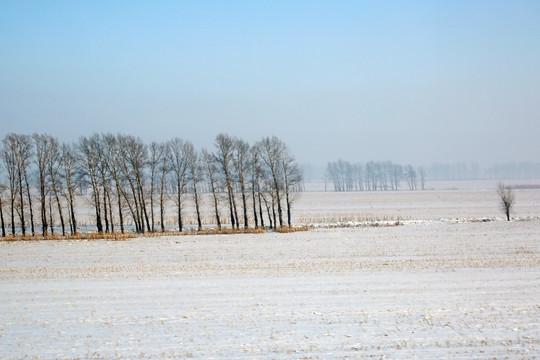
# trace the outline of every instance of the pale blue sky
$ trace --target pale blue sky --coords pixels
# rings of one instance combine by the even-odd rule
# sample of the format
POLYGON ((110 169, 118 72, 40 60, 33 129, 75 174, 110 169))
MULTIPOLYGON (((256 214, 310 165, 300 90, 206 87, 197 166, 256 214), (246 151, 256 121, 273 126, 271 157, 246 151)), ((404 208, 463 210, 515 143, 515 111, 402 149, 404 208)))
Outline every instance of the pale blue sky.
POLYGON ((353 161, 390 160, 405 163, 428 164, 434 161, 479 161, 486 164, 501 161, 540 161, 540 1, 147 1, 4 1, 0 2, 0 132, 48 132, 66 141, 96 131, 130 133, 151 141, 180 136, 199 146, 210 146, 218 132, 227 132, 251 141, 273 133, 289 144, 299 161, 323 164, 339 157, 353 161))

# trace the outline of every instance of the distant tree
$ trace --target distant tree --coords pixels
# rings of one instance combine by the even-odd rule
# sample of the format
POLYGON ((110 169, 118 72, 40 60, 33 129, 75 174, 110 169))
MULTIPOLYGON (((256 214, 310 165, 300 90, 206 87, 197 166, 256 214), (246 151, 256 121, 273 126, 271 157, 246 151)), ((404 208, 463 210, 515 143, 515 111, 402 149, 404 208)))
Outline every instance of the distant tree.
POLYGON ((403 167, 400 165, 396 164, 392 164, 391 176, 394 189, 398 190, 401 178, 402 178, 403 174, 403 167))
POLYGON ((515 197, 512 188, 505 186, 503 182, 499 182, 497 189, 497 193, 499 197, 499 202, 501 209, 505 214, 508 222, 510 220, 510 213, 513 206, 515 197))
POLYGON ((418 173, 420 177, 421 189, 424 190, 425 190, 425 183, 426 173, 423 167, 419 167, 418 172, 418 173))
POLYGON ((412 165, 407 165, 405 169, 406 169, 405 172, 407 179, 407 180, 409 187, 410 190, 416 190, 417 188, 417 174, 412 165))

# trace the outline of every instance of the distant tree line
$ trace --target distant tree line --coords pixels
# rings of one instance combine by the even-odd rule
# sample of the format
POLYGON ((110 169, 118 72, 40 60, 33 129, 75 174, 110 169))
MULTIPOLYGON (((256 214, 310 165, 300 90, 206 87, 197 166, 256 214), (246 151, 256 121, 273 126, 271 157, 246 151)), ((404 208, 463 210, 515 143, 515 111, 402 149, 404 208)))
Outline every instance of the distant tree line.
POLYGON ((76 143, 62 143, 52 136, 45 134, 24 135, 11 133, 5 136, 0 147, 1 160, 0 189, 0 220, 3 238, 8 233, 15 234, 19 232, 24 235, 40 233, 44 236, 59 231, 64 236, 69 232, 73 235, 78 233, 77 194, 83 194, 89 199, 97 232, 102 233, 126 232, 127 224, 132 224, 136 232, 165 231, 166 201, 174 201, 177 230, 182 231, 185 225, 185 209, 187 202, 194 207, 198 230, 203 227, 201 215, 202 193, 209 193, 215 220, 214 226, 221 230, 223 224, 230 224, 232 228, 249 227, 251 218, 253 227, 274 227, 291 226, 292 206, 302 180, 302 174, 287 145, 275 136, 264 138, 252 145, 237 137, 221 133, 217 136, 212 150, 196 150, 191 142, 177 138, 164 142, 145 143, 142 139, 126 134, 95 134, 81 137, 76 143), (219 212, 224 206, 227 210, 227 217, 219 212))
POLYGON ((523 162, 519 163, 504 163, 496 164, 483 170, 477 162, 470 163, 462 162, 446 164, 442 163, 434 163, 430 166, 416 168, 411 165, 402 165, 387 161, 372 161, 365 163, 351 163, 342 159, 327 164, 325 175, 325 190, 330 183, 335 191, 359 191, 398 190, 404 181, 404 188, 411 190, 426 189, 426 179, 437 180, 462 180, 485 179, 540 179, 540 163, 523 162))
POLYGON ((340 159, 335 162, 328 162, 326 170, 326 179, 333 184, 334 191, 357 191, 398 190, 402 180, 406 181, 407 185, 410 190, 425 189, 426 181, 426 173, 422 167, 416 169, 411 165, 404 166, 388 161, 371 161, 364 164, 356 163, 352 163, 340 159))

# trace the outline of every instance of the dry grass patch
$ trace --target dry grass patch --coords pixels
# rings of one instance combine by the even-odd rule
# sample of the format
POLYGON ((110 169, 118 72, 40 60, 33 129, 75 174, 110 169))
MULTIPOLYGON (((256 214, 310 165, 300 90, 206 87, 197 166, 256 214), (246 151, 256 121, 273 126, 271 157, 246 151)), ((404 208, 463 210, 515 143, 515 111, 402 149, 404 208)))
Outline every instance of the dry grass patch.
POLYGON ((187 236, 196 235, 223 235, 246 234, 262 234, 269 231, 274 231, 280 233, 290 233, 309 230, 308 226, 294 227, 287 227, 285 226, 274 229, 256 228, 224 228, 220 229, 216 228, 206 228, 201 230, 195 229, 188 229, 183 231, 169 230, 163 231, 159 230, 142 233, 137 233, 131 232, 121 233, 117 232, 113 233, 107 233, 87 232, 64 236, 58 235, 16 235, 8 235, 0 240, 8 242, 22 241, 63 240, 101 240, 124 241, 130 239, 141 237, 187 236))

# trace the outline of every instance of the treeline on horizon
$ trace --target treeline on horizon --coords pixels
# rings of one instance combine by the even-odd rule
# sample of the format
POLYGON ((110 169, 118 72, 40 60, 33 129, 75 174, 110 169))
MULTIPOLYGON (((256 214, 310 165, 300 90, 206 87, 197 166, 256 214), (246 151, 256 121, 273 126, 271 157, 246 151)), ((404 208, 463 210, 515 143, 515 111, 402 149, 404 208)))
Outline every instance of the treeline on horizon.
POLYGON ((402 165, 387 161, 370 161, 366 163, 352 163, 341 159, 337 161, 328 163, 325 172, 325 190, 328 190, 327 185, 331 182, 334 191, 366 191, 389 190, 399 190, 402 181, 406 181, 406 188, 412 190, 425 189, 427 180, 466 180, 489 179, 505 180, 514 179, 540 179, 540 163, 523 162, 499 163, 483 170, 477 162, 470 163, 462 162, 449 164, 435 163, 426 167, 421 166, 416 168, 411 165, 402 165))
POLYGON ((416 169, 411 165, 404 166, 388 161, 372 161, 368 162, 364 165, 359 163, 352 163, 340 159, 335 162, 330 162, 327 164, 325 180, 325 191, 327 181, 332 182, 334 191, 359 191, 398 190, 402 179, 405 179, 410 190, 425 189, 426 171, 421 167, 416 169))
POLYGON ((75 143, 62 143, 56 138, 47 134, 26 135, 10 133, 4 137, 0 146, 0 219, 3 237, 7 236, 10 227, 12 237, 19 231, 24 236, 41 232, 42 236, 54 235, 55 227, 66 237, 68 229, 72 236, 79 234, 76 204, 77 194, 87 194, 91 200, 97 232, 103 234, 127 231, 127 225, 131 223, 137 233, 165 231, 166 202, 170 199, 175 203, 177 229, 181 232, 185 225, 184 207, 188 201, 195 209, 198 231, 203 227, 201 216, 202 193, 210 194, 215 223, 209 224, 221 231, 222 225, 230 224, 232 229, 248 228, 252 219, 254 229, 267 227, 272 228, 291 227, 292 206, 297 192, 301 187, 302 173, 286 144, 275 136, 265 137, 252 145, 237 137, 226 134, 217 134, 213 151, 205 149, 198 151, 191 142, 176 137, 168 141, 147 144, 140 138, 124 134, 96 134, 81 137, 75 143), (220 209, 226 203, 227 216, 220 215, 220 209))

